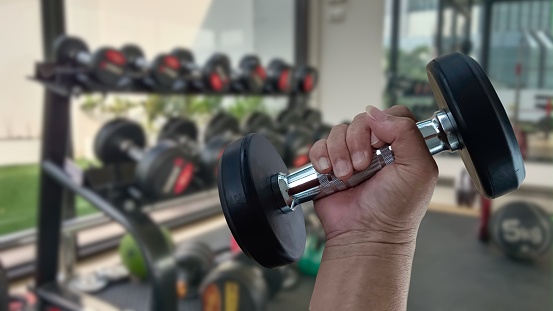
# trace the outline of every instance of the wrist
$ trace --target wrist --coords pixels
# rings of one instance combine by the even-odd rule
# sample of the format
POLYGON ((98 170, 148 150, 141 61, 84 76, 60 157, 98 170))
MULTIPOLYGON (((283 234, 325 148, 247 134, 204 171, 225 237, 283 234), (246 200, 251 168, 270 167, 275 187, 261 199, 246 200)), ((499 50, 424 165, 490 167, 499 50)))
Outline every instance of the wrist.
POLYGON ((403 258, 412 259, 416 244, 416 229, 413 232, 391 233, 375 231, 351 231, 337 235, 327 240, 323 257, 323 261, 328 260, 344 259, 356 257, 368 257, 373 256, 389 258, 403 258))

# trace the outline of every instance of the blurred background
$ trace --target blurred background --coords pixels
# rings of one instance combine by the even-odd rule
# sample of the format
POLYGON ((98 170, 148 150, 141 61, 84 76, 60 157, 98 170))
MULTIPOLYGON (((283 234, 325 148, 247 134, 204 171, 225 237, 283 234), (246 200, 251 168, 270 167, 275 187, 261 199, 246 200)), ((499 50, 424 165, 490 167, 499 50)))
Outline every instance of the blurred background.
POLYGON ((5 43, 0 59, 3 103, 0 108, 0 304, 10 302, 12 310, 77 310, 86 305, 100 310, 122 309, 147 310, 173 307, 156 302, 176 298, 179 309, 196 309, 224 310, 307 310, 324 243, 320 225, 309 204, 304 207, 308 237, 307 249, 299 263, 275 271, 265 269, 244 257, 231 237, 223 217, 212 175, 220 151, 230 139, 249 132, 264 132, 282 146, 289 169, 305 164, 307 150, 314 141, 327 135, 332 125, 349 122, 369 104, 385 109, 393 105, 407 105, 419 120, 428 119, 437 108, 426 75, 426 63, 450 51, 466 54, 477 60, 488 75, 516 131, 525 161, 527 176, 519 190, 492 201, 478 196, 457 153, 435 155, 440 171, 439 183, 419 233, 408 304, 409 310, 551 310, 551 214, 553 210, 553 101, 553 2, 549 0, 401 0, 370 1, 354 0, 195 0, 74 1, 0 0, 1 36, 5 43), (94 86, 94 65, 80 63, 74 66, 83 69, 79 86, 68 98, 32 78, 47 76, 48 64, 57 64, 52 41, 60 32, 82 39, 92 52, 106 45, 118 49, 131 43, 140 47, 150 64, 157 55, 185 47, 195 56, 183 81, 214 72, 213 53, 225 53, 230 64, 229 79, 238 81, 247 70, 240 61, 245 55, 256 54, 268 80, 276 74, 275 87, 255 94, 232 84, 229 92, 205 91, 201 84, 185 95, 158 90, 139 75, 132 78, 149 90, 140 92, 110 91, 94 86), (157 176, 136 177, 135 166, 116 168, 94 149, 97 132, 116 117, 141 127, 147 142, 143 152, 156 148, 160 137, 175 137, 168 124, 183 117, 195 126, 193 171, 189 188, 176 196, 151 199, 147 181, 157 176), (176 257, 175 280, 163 280, 144 259, 142 254, 157 243, 147 238, 153 229, 167 240, 167 250, 156 250, 152 258, 176 257), (97 194, 101 201, 61 191, 55 182, 40 176, 42 162, 55 159, 79 189, 97 194), (254 280, 243 268, 232 268, 233 275, 226 274, 224 265, 236 261, 259 272, 254 280), (282 67, 291 70, 293 90, 282 90, 282 67), (163 288, 176 288, 176 294, 159 298, 163 288), (229 290, 229 279, 241 291, 229 290), (280 59, 281 68, 270 61, 280 59))

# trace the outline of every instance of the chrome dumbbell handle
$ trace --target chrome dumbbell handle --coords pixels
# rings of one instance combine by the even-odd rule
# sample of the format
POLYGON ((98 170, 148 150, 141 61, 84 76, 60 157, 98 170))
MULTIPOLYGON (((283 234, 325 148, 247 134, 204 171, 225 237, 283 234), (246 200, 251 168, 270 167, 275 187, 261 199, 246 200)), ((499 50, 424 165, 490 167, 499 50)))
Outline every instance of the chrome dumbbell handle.
MULTIPOLYGON (((346 189, 351 188, 369 179, 384 167, 394 162, 394 155, 390 145, 373 151, 372 161, 368 168, 362 171, 355 172, 349 179, 343 181, 336 177, 333 173, 325 174, 318 173, 310 163, 290 174, 279 173, 276 177, 276 181, 281 194, 286 205, 281 208, 282 212, 287 213, 292 211, 302 203, 321 198, 346 189)), ((445 150, 455 151, 461 148, 461 142, 455 130, 456 126, 447 112, 443 110, 435 112, 431 118, 417 123, 418 128, 425 140, 428 148, 431 154, 436 154, 445 150)))

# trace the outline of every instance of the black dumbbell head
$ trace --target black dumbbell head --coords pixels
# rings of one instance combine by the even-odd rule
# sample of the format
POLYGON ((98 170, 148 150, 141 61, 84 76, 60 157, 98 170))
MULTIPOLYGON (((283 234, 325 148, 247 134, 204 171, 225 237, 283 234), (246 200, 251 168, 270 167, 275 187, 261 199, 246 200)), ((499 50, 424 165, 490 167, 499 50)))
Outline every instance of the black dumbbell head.
POLYGON ((89 49, 85 42, 79 38, 62 35, 57 37, 53 44, 54 54, 58 63, 63 64, 75 64, 77 54, 81 52, 89 53, 89 49))
POLYGON ((127 61, 123 53, 118 50, 109 47, 105 47, 99 49, 93 53, 92 57, 90 67, 95 78, 104 85, 111 86, 118 86, 122 80, 126 78, 128 68, 127 61))
POLYGON ((139 46, 132 44, 126 44, 121 48, 121 52, 125 55, 131 71, 133 72, 137 72, 141 73, 146 69, 137 63, 142 62, 145 64, 145 54, 139 46))
POLYGON ((152 77, 160 87, 164 88, 169 89, 173 87, 175 82, 182 79, 182 72, 181 65, 179 61, 175 56, 168 54, 160 54, 154 58, 150 68, 150 73, 152 77))
POLYGON ((318 74, 317 70, 312 67, 308 66, 300 66, 295 69, 294 88, 296 92, 301 93, 311 93, 317 85, 318 79, 318 74))
POLYGON ((198 129, 195 123, 191 120, 187 118, 183 117, 172 117, 166 122, 160 131, 158 138, 158 141, 165 140, 167 139, 177 141, 182 137, 186 137, 190 140, 197 141, 198 137, 198 129))
POLYGON ((274 130, 274 126, 273 121, 270 116, 264 113, 256 111, 251 113, 244 119, 242 127, 242 132, 247 134, 248 133, 253 133, 258 132, 262 129, 274 130))
POLYGON ((123 143, 128 142, 139 148, 144 148, 146 143, 146 136, 141 126, 137 123, 128 119, 117 118, 105 123, 96 135, 94 143, 94 150, 96 157, 104 163, 116 163, 133 161, 121 148, 123 143))
POLYGON ((217 93, 222 93, 228 91, 230 84, 231 67, 230 60, 225 54, 220 53, 216 53, 209 59, 203 69, 203 77, 204 83, 209 91, 217 93))
POLYGON ((208 142, 214 137, 223 134, 227 132, 234 134, 238 134, 240 131, 240 125, 238 120, 233 116, 225 112, 220 111, 213 115, 207 125, 204 134, 204 141, 208 142))
POLYGON ((275 93, 281 93, 286 94, 292 92, 293 79, 293 75, 292 68, 281 59, 273 59, 269 64, 267 71, 267 84, 270 92, 275 93))
POLYGON ((266 78, 266 74, 265 70, 262 66, 260 61, 258 57, 254 55, 245 55, 241 60, 239 65, 240 69, 240 83, 242 84, 245 91, 255 93, 261 93, 264 87, 266 78))
POLYGON ((322 122, 322 114, 319 110, 308 108, 303 111, 302 116, 306 126, 314 129, 318 127, 322 122))
POLYGON ((525 177, 525 169, 521 153, 512 127, 502 104, 488 78, 478 63, 468 56, 458 53, 453 53, 436 58, 427 65, 427 72, 432 91, 439 107, 449 113, 454 121, 458 136, 462 144, 461 157, 475 185, 481 194, 490 198, 495 198, 518 188, 525 177))
POLYGON ((219 195, 225 217, 231 231, 236 241, 242 250, 264 267, 272 268, 288 264, 297 260, 302 256, 306 239, 305 225, 300 205, 293 213, 283 214, 279 209, 285 205, 278 189, 273 189, 274 184, 271 179, 280 172, 287 174, 288 170, 280 155, 267 139, 259 134, 250 134, 242 138, 234 141, 227 146, 219 164, 219 172, 218 179, 219 195))
POLYGON ((187 68, 190 64, 195 62, 194 54, 189 50, 184 48, 175 48, 171 51, 171 55, 175 56, 179 61, 181 63, 181 67, 183 68, 187 68))
POLYGON ((154 198, 166 198, 178 196, 184 193, 189 188, 195 173, 195 164, 190 154, 185 149, 170 141, 162 141, 145 152, 142 159, 137 163, 135 175, 142 191, 149 197, 154 198))

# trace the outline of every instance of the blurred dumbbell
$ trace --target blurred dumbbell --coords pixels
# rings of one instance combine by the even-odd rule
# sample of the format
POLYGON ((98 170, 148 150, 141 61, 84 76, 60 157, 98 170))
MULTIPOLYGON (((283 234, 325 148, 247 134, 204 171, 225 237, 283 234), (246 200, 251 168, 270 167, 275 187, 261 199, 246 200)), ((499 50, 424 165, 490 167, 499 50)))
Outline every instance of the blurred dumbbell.
POLYGON ((140 125, 135 122, 121 118, 117 118, 104 124, 95 137, 94 150, 97 158, 106 164, 115 164, 136 161, 135 177, 140 189, 149 198, 156 199, 172 197, 180 195, 187 189, 191 182, 194 174, 194 164, 193 159, 187 151, 176 144, 168 141, 161 142, 149 149, 145 149, 146 141, 145 133, 140 125))
POLYGON ((174 55, 168 54, 161 54, 155 57, 151 63, 147 61, 141 48, 132 44, 126 44, 121 50, 128 60, 130 70, 134 77, 146 84, 155 88, 177 91, 183 89, 185 86, 184 78, 179 60, 174 55))
POLYGON ((294 80, 294 75, 292 67, 280 59, 273 59, 269 64, 267 68, 267 72, 266 91, 273 94, 286 94, 290 93, 293 89, 294 80))
POLYGON ((209 246, 203 243, 194 241, 195 242, 189 242, 178 245, 175 251, 174 256, 179 269, 177 288, 178 297, 186 299, 195 298, 197 297, 200 284, 204 278, 213 267, 215 255, 209 246))
POLYGON ((174 48, 171 54, 179 60, 183 73, 186 77, 189 89, 202 92, 225 93, 230 89, 231 79, 231 66, 230 59, 225 54, 217 53, 211 56, 206 63, 203 68, 198 67, 192 52, 183 48, 174 48))
POLYGON ((239 64, 239 69, 232 74, 232 89, 237 92, 242 93, 249 93, 258 94, 262 93, 267 75, 258 57, 254 55, 246 55, 241 60, 239 64))
POLYGON ((312 67, 308 66, 298 66, 294 71, 294 92, 299 93, 308 94, 312 92, 316 86, 318 81, 318 74, 317 70, 312 67))
POLYGON ((85 42, 79 38, 66 36, 59 36, 54 42, 54 53, 58 64, 65 65, 74 66, 78 68, 85 68, 94 81, 104 86, 111 87, 122 87, 129 84, 130 80, 127 74, 127 60, 121 52, 113 48, 107 47, 100 48, 95 53, 90 53, 89 49, 85 42))

